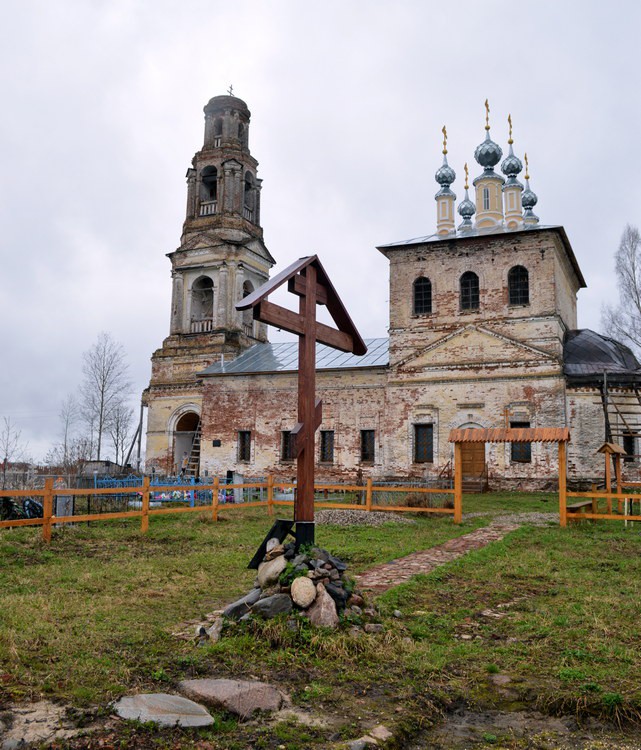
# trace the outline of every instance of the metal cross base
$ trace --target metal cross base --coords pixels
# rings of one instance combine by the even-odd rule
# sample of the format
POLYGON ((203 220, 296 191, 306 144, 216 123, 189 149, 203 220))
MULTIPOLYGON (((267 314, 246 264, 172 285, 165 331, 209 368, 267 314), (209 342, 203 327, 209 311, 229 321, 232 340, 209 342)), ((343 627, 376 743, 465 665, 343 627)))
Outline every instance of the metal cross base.
POLYGON ((295 527, 295 539, 296 551, 298 551, 301 546, 313 546, 315 542, 315 523, 306 521, 297 521, 295 527))

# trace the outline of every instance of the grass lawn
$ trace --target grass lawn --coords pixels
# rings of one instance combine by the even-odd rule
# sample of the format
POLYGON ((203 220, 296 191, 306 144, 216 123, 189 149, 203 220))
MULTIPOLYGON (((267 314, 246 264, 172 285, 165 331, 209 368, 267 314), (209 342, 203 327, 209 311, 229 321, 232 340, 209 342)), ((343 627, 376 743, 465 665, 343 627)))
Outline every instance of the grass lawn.
MULTIPOLYGON (((82 706, 103 705, 122 694, 139 691, 172 692, 177 680, 199 676, 254 676, 278 683, 292 694, 295 704, 322 710, 336 719, 330 729, 295 730, 282 724, 252 731, 254 747, 328 748, 330 735, 358 736, 358 723, 371 720, 393 723, 410 733, 434 712, 462 700, 477 706, 511 708, 536 706, 543 711, 598 715, 623 721, 636 720, 641 710, 639 635, 641 628, 641 528, 614 522, 584 523, 567 528, 525 526, 500 541, 389 591, 378 599, 385 634, 354 637, 345 631, 321 634, 300 621, 294 630, 276 621, 226 629, 221 642, 203 648, 170 635, 190 620, 198 620, 251 588, 254 574, 245 567, 270 525, 264 509, 225 510, 218 525, 192 514, 151 518, 149 534, 141 536, 136 522, 116 521, 56 529, 50 546, 43 545, 36 530, 22 529, 0 532, 0 704, 43 697, 82 706), (510 676, 508 687, 495 685, 497 675, 510 676), (404 612, 401 619, 391 616, 396 608, 404 612)), ((379 528, 319 526, 316 541, 348 561, 351 573, 434 545, 488 523, 490 516, 471 518, 458 528, 447 518, 419 516, 413 525, 389 524, 379 528)), ((464 497, 464 512, 557 512, 555 496, 503 494, 464 497)), ((246 728, 221 716, 216 729, 200 733, 212 748, 241 748, 246 728)))

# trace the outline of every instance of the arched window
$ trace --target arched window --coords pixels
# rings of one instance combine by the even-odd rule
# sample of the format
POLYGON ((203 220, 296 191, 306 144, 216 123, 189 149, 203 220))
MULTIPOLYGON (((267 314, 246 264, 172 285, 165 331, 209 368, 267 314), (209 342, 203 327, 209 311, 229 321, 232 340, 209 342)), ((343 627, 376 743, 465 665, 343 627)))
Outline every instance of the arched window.
POLYGON ((212 279, 208 277, 202 276, 196 280, 192 286, 191 322, 210 321, 213 319, 213 302, 214 292, 212 279))
POLYGON ((529 277, 528 270, 522 266, 518 265, 511 268, 508 275, 509 305, 529 305, 529 277))
MULTIPOLYGON (((246 335, 253 337, 253 311, 251 308, 242 312, 242 317, 243 329, 246 335)), ((251 294, 254 290, 253 284, 249 281, 245 281, 243 284, 243 298, 244 298, 251 294)))
POLYGON ((214 135, 217 136, 222 136, 223 122, 222 118, 217 118, 214 122, 214 135))
POLYGON ((485 187, 484 187, 482 192, 483 196, 483 210, 487 212, 490 208, 490 195, 489 188, 485 187))
POLYGON ((413 284, 413 310, 415 315, 428 314, 432 314, 432 287, 430 279, 425 277, 418 277, 413 284))
POLYGON ((250 221, 254 221, 255 197, 255 188, 253 175, 248 171, 246 171, 244 180, 243 216, 250 221))
POLYGON ((218 176, 216 167, 212 166, 208 166, 203 169, 201 173, 202 188, 201 197, 201 201, 217 201, 217 186, 218 176))
POLYGON ((460 310, 475 310, 479 308, 479 278, 474 272, 468 271, 463 274, 460 279, 460 310))

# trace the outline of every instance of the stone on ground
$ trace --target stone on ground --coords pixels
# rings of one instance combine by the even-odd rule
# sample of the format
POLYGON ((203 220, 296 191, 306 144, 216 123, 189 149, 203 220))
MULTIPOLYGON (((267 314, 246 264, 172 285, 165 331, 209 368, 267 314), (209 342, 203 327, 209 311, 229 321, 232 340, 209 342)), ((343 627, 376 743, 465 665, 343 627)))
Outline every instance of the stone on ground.
POLYGON ((243 718, 247 718, 259 711, 277 711, 281 708, 284 699, 282 693, 276 688, 266 683, 255 681, 249 681, 226 679, 200 679, 183 681, 179 685, 179 689, 186 695, 211 707, 220 708, 243 718))
POLYGON ((378 740, 385 741, 390 739, 394 734, 383 725, 379 725, 370 731, 368 735, 378 740))
POLYGON ((304 609, 308 607, 313 602, 316 597, 316 588, 312 580, 306 577, 302 577, 295 578, 291 586, 291 596, 295 604, 304 609))
POLYGON ((266 619, 271 619, 282 613, 290 613, 293 607, 291 598, 286 594, 276 594, 260 600, 253 605, 251 612, 266 619))
POLYGON ((265 588, 276 583, 287 564, 287 561, 283 555, 281 555, 270 561, 261 563, 258 568, 258 573, 257 580, 260 588, 265 588))
POLYGON ((331 596, 327 593, 323 584, 319 583, 316 587, 317 593, 316 599, 307 611, 311 623, 315 626, 334 628, 338 627, 339 621, 335 603, 331 596))
POLYGON ((154 722, 162 726, 172 726, 195 727, 208 726, 214 724, 214 719, 204 707, 181 696, 162 693, 158 694, 141 694, 123 697, 113 705, 113 709, 121 718, 143 722, 154 722))
POLYGON ((251 610, 251 607, 259 598, 261 594, 261 588, 253 588, 248 594, 227 606, 223 612, 223 616, 232 619, 238 619, 251 610))

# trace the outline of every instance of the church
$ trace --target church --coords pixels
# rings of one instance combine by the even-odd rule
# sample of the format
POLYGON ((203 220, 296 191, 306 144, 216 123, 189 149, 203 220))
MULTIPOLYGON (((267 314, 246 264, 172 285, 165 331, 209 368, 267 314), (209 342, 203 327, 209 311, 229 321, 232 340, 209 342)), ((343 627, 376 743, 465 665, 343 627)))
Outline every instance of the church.
MULTIPOLYGON (((638 438, 641 434, 641 367, 628 347, 588 329, 577 329, 577 293, 587 286, 564 227, 541 224, 534 211, 538 199, 530 186, 527 156, 522 161, 515 153, 510 119, 506 155, 490 135, 489 108, 486 103, 485 135, 473 154, 478 174, 470 187, 466 163, 463 200, 456 207, 455 173, 448 163, 445 127, 442 164, 436 173, 436 232, 376 248, 390 261, 389 337, 365 340, 369 351, 361 357, 317 345, 317 395, 323 400, 323 415, 316 442, 316 473, 318 481, 411 480, 439 483, 452 476, 453 448, 448 439, 452 428, 531 427, 569 427, 568 468, 570 481, 597 481, 603 476, 603 457, 596 452, 605 441, 616 442, 625 450, 624 477, 638 479, 638 438)), ((252 311, 237 312, 235 304, 267 281, 275 261, 264 243, 260 212, 261 180, 249 148, 250 111, 243 100, 227 95, 214 97, 206 104, 204 142, 187 172, 187 210, 179 248, 167 255, 171 263, 172 293, 169 335, 152 357, 152 376, 142 400, 148 408, 146 459, 148 471, 229 478, 274 476, 289 481, 295 474, 291 431, 297 420, 297 342, 269 343, 266 325, 252 319, 252 311)), ((464 446, 463 472, 470 489, 551 488, 557 476, 556 448, 547 444, 471 444, 464 446)))

